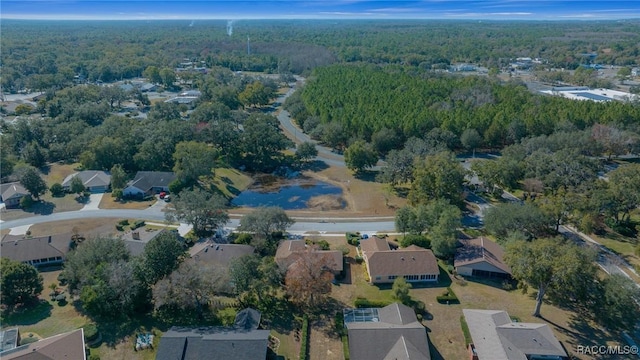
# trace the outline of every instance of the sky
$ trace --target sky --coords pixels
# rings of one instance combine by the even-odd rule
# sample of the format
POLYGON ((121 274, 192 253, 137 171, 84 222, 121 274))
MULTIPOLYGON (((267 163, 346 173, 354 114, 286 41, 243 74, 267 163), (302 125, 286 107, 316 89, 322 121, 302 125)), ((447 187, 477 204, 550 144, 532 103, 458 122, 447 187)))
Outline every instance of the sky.
POLYGON ((214 19, 234 20, 247 19, 427 19, 492 20, 593 20, 640 19, 640 0, 617 1, 603 0, 596 1, 586 0, 556 1, 552 0, 527 1, 513 0, 460 1, 442 0, 402 1, 338 0, 306 1, 284 0, 243 1, 225 0, 190 0, 185 1, 163 0, 2 0, 0 4, 0 19, 99 20, 214 19))

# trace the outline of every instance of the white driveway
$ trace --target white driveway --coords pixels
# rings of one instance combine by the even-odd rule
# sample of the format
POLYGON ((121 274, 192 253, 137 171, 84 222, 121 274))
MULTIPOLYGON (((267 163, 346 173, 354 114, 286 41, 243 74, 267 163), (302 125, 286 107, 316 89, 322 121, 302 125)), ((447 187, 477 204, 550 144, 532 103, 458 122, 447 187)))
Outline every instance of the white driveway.
POLYGON ((97 193, 99 194, 91 194, 87 202, 84 206, 80 211, 93 210, 97 210, 99 209, 99 205, 102 199, 102 197, 106 194, 102 193, 97 193))
POLYGON ((33 224, 30 224, 21 226, 11 228, 9 234, 12 235, 25 235, 29 229, 32 225, 33 224))

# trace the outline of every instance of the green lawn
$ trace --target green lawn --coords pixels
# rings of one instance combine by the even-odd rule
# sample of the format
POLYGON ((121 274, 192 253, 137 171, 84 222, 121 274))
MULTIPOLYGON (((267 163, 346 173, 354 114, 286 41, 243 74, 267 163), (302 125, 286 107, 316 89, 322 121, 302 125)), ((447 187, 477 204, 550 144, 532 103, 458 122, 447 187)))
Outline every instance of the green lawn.
POLYGON ((246 189, 252 182, 252 178, 233 168, 215 168, 215 177, 213 181, 210 185, 216 188, 226 197, 230 199, 238 195, 242 191, 246 189))

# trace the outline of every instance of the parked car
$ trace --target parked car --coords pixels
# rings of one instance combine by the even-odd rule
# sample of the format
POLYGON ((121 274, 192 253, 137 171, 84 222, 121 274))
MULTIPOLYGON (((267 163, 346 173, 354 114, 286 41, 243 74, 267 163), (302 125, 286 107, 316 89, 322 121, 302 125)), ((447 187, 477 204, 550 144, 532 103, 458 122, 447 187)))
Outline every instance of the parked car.
POLYGON ((166 194, 168 195, 165 195, 163 199, 164 199, 165 202, 170 202, 171 198, 170 199, 170 195, 166 194))
POLYGON ((159 194, 159 198, 161 199, 164 199, 167 194, 165 193, 167 192, 162 191, 164 192, 160 192, 159 194))

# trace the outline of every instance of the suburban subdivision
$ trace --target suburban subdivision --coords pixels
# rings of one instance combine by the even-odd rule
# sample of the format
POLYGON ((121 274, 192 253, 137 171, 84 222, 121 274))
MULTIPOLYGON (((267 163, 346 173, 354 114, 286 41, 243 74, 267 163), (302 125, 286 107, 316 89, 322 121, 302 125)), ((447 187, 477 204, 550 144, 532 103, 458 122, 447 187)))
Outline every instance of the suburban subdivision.
POLYGON ((455 360, 638 359, 640 338, 640 22, 636 19, 589 21, 497 21, 493 19, 351 19, 155 20, 29 20, 1 16, 0 130, 0 359, 316 360, 455 360))

